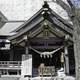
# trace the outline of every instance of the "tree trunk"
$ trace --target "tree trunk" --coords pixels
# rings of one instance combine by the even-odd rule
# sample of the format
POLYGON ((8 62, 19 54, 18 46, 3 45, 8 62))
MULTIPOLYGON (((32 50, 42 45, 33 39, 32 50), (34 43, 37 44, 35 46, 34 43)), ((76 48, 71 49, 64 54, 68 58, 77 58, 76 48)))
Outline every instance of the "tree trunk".
POLYGON ((75 14, 74 18, 72 18, 73 25, 74 29, 73 34, 74 48, 75 62, 75 66, 76 76, 76 80, 80 80, 80 26, 78 14, 79 14, 76 8, 74 12, 75 14))
POLYGON ((65 10, 66 10, 68 14, 71 19, 71 20, 73 23, 73 27, 74 31, 73 29, 73 34, 74 48, 75 62, 75 66, 76 76, 76 80, 80 80, 80 18, 79 20, 80 16, 80 9, 73 6, 70 0, 67 0, 70 6, 71 6, 70 9, 68 7, 66 8, 63 6, 65 5, 63 5, 61 0, 57 0, 57 3, 58 1, 59 5, 62 5, 60 6, 64 8, 63 9, 65 8, 65 10), (71 12, 71 16, 70 14, 71 12), (70 12, 69 13, 69 11, 70 11, 70 12))

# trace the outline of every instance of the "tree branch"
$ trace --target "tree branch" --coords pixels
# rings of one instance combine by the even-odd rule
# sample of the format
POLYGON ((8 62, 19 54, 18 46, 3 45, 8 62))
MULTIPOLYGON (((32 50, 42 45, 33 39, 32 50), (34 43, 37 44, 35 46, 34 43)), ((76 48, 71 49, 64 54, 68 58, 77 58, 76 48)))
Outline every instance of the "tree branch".
MULTIPOLYGON (((57 3, 67 12, 70 17, 73 16, 71 9, 71 6, 70 8, 66 3, 61 0, 56 0, 57 3)), ((72 5, 70 5, 71 3, 69 1, 69 0, 68 1, 68 2, 70 6, 72 5)))

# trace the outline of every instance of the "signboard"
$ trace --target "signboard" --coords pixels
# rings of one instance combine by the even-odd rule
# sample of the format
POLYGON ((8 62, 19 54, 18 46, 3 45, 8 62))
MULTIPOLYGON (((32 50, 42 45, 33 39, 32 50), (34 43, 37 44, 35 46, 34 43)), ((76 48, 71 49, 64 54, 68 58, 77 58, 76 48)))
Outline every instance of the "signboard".
POLYGON ((26 54, 27 55, 23 55, 22 58, 22 64, 21 71, 21 75, 25 75, 24 76, 26 75, 31 76, 32 74, 32 55, 26 54))

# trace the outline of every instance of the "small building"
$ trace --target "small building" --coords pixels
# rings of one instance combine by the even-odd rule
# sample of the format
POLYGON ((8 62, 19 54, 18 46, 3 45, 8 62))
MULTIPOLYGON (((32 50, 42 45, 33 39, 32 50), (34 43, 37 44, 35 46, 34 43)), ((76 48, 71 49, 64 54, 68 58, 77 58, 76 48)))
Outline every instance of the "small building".
MULTIPOLYGON (((45 2, 41 9, 35 14, 27 21, 22 25, 14 31, 14 32, 18 33, 14 35, 9 38, 10 42, 11 40, 12 46, 12 47, 14 46, 15 47, 11 49, 16 52, 12 52, 11 55, 16 55, 11 58, 13 60, 24 60, 22 61, 29 59, 29 55, 32 56, 32 60, 31 64, 32 74, 31 76, 37 76, 39 75, 38 70, 39 66, 44 63, 44 66, 49 66, 47 67, 54 66, 56 71, 62 67, 61 62, 62 64, 61 56, 63 52, 65 54, 63 54, 65 73, 69 75, 70 74, 74 74, 75 70, 74 71, 75 66, 73 46, 74 46, 73 41, 73 29, 72 25, 58 15, 51 9, 47 3, 48 2, 45 2)), ((27 72, 22 73, 27 76, 27 75, 29 76, 28 72, 27 72)), ((28 67, 27 70, 29 69, 28 67)), ((29 65, 28 63, 27 65, 29 65)))
POLYGON ((45 0, 44 4, 40 10, 35 14, 27 21, 19 27, 12 32, 17 33, 11 36, 8 38, 10 41, 10 45, 9 58, 8 56, 6 57, 10 60, 6 61, 8 60, 2 61, 2 59, 0 64, 1 66, 0 68, 2 76, 3 75, 23 75, 25 77, 29 76, 33 77, 40 76, 52 76, 56 75, 57 70, 61 69, 61 67, 64 67, 65 73, 65 74, 70 75, 72 74, 73 76, 75 73, 75 66, 74 53, 73 46, 74 48, 73 39, 73 29, 72 25, 62 18, 50 8, 46 1, 45 0), (44 67, 44 72, 42 72, 40 67, 44 67), (22 67, 21 65, 22 63, 22 67))
MULTIPOLYGON (((8 20, 7 19, 2 13, 0 10, 0 29, 5 25, 8 20)), ((1 34, 1 30, 0 32, 0 53, 1 53, 2 53, 1 50, 2 47, 5 47, 5 43, 4 39, 6 39, 6 36, 2 36, 1 34)), ((1 54, 0 55, 0 60, 2 56, 1 55, 1 54)))
POLYGON ((16 33, 11 33, 12 31, 24 23, 24 21, 8 21, 6 17, 0 12, 0 18, 1 16, 0 25, 0 75, 4 76, 2 75, 9 75, 7 74, 13 75, 11 74, 16 75, 18 73, 19 74, 21 70, 20 65, 21 67, 21 61, 13 61, 15 62, 11 61, 10 55, 11 51, 11 43, 8 39, 8 37, 9 37, 15 34, 16 33), (13 63, 14 64, 16 64, 14 66, 18 66, 19 64, 19 67, 17 68, 13 67, 13 63))

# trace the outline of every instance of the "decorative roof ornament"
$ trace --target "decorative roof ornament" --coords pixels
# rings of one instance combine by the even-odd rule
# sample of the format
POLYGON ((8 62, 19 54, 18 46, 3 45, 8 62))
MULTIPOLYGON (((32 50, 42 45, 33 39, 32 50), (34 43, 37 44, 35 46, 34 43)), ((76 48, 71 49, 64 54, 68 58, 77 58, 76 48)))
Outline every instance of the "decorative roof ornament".
POLYGON ((47 2, 48 1, 44 1, 43 9, 44 8, 49 8, 49 6, 47 2))
POLYGON ((49 9, 50 9, 47 1, 44 1, 44 5, 41 7, 43 7, 43 11, 42 14, 44 19, 46 20, 46 19, 52 22, 54 21, 50 18, 50 15, 51 13, 49 9))

